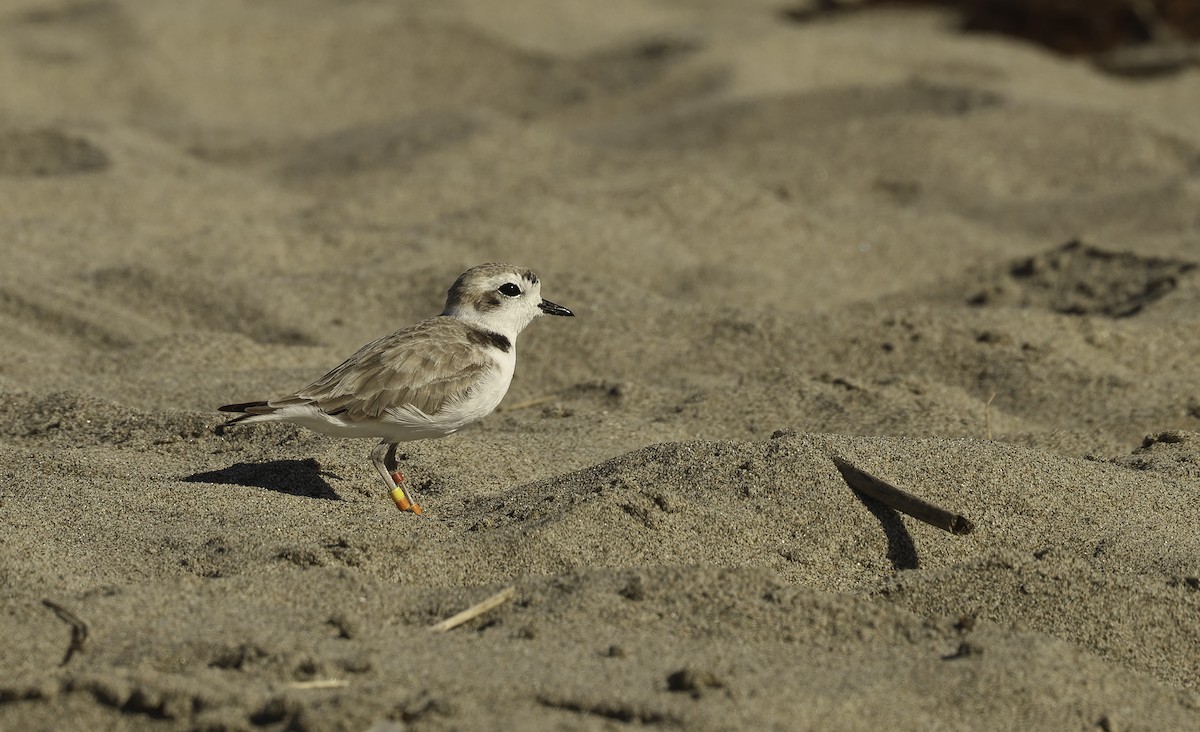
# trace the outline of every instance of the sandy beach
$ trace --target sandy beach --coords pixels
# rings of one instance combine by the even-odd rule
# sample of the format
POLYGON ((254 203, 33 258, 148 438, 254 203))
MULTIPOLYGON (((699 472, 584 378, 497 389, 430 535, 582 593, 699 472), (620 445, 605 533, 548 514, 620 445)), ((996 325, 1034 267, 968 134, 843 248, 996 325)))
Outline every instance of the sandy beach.
POLYGON ((295 1, 9 0, 0 12, 0 730, 897 730, 1185 730, 1200 725, 1200 62, 1136 75, 1005 35, 964 32, 954 10, 904 5, 820 12, 820 3, 715 0, 295 1), (537 319, 520 337, 517 376, 497 412, 453 437, 401 445, 401 464, 426 514, 399 513, 367 460, 372 441, 339 440, 280 423, 220 431, 219 405, 284 395, 314 380, 367 341, 440 311, 449 285, 469 266, 498 260, 533 268, 546 296, 578 317, 537 319), (972 521, 974 532, 953 536, 850 490, 835 457, 972 521), (429 627, 503 591, 501 604, 444 633, 429 627))

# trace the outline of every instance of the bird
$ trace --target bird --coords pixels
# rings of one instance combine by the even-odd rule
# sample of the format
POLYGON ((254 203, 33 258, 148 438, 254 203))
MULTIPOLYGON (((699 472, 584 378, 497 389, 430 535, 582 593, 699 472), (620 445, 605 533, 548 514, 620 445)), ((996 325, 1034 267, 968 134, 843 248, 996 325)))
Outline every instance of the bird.
POLYGON ((539 278, 530 269, 503 263, 484 263, 466 270, 450 286, 442 314, 402 328, 362 346, 345 361, 305 387, 280 398, 224 405, 217 411, 239 415, 225 422, 221 428, 264 422, 287 422, 336 437, 381 439, 369 456, 398 509, 419 515, 423 512, 398 469, 395 453, 400 442, 444 437, 486 417, 498 406, 509 388, 516 364, 516 336, 540 314, 574 317, 572 310, 542 298, 539 278))

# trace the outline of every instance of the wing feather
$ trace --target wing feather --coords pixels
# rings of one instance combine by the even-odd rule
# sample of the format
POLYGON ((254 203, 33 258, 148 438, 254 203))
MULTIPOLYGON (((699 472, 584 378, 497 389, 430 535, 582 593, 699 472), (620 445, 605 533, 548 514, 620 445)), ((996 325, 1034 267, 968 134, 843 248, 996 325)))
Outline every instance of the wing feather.
POLYGON ((495 361, 489 353, 478 349, 458 323, 449 318, 437 317, 415 324, 367 344, 337 367, 291 396, 270 402, 270 406, 278 408, 296 404, 314 404, 327 414, 338 413, 351 420, 376 419, 389 410, 408 411, 415 409, 426 415, 434 415, 451 403, 464 398, 495 361))

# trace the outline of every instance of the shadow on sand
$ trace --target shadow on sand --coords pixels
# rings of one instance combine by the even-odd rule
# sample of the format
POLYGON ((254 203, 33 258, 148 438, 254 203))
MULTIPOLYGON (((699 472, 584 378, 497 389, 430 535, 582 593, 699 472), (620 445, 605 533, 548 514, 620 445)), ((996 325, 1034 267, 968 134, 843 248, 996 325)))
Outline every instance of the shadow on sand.
POLYGON ((182 478, 184 482, 207 483, 258 487, 290 495, 327 500, 342 500, 326 481, 325 476, 341 481, 339 476, 321 470, 318 462, 312 458, 302 460, 278 460, 255 463, 238 463, 219 470, 196 473, 182 478))

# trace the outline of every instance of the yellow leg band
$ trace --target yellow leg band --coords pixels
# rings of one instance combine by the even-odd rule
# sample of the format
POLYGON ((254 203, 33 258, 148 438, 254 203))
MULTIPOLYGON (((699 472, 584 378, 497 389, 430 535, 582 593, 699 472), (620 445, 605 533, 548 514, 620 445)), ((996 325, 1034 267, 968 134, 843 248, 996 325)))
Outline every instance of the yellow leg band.
POLYGON ((415 502, 408 499, 402 488, 396 487, 391 492, 391 496, 395 504, 401 511, 412 512, 418 515, 423 513, 419 505, 415 502))

